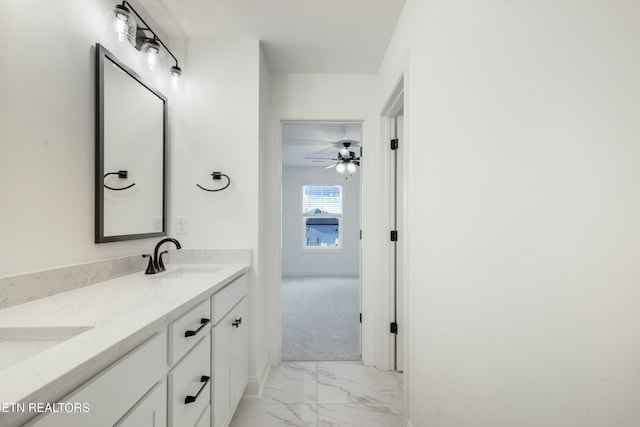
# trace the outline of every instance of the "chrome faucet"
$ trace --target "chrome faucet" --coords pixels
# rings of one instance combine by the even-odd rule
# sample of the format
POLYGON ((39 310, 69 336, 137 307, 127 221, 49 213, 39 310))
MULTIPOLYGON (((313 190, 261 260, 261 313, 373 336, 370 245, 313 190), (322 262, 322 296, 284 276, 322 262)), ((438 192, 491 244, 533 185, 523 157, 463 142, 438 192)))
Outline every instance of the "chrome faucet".
POLYGON ((161 246, 165 243, 169 242, 174 243, 177 250, 181 249, 181 244, 176 239, 172 238, 165 238, 158 242, 154 250, 153 265, 156 272, 160 272, 165 270, 164 266, 160 259, 158 253, 161 246))

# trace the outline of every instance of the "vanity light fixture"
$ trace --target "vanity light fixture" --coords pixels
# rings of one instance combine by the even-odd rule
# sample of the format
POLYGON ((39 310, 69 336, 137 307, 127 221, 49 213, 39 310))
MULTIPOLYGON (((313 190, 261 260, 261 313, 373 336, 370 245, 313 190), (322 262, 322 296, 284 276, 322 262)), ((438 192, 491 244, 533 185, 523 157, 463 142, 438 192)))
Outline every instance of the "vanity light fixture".
POLYGON ((110 16, 111 22, 109 26, 108 37, 122 44, 126 42, 130 44, 145 55, 147 59, 148 68, 152 71, 159 67, 165 50, 173 59, 176 63, 170 70, 171 85, 174 90, 178 90, 178 83, 181 76, 182 72, 176 57, 144 20, 128 1, 124 0, 121 4, 115 6, 110 16), (137 25, 139 21, 141 25, 137 25))

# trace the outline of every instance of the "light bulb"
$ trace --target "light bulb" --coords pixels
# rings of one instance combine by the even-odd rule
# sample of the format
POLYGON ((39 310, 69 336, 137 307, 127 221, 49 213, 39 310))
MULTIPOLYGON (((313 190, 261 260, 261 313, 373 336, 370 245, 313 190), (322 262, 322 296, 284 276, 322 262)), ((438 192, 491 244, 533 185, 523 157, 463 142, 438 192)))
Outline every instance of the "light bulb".
POLYGON ((149 70, 155 70, 158 60, 158 50, 153 48, 150 48, 147 52, 147 58, 149 70))
POLYGON ((336 165, 336 171, 340 173, 340 174, 344 174, 347 168, 347 166, 343 163, 342 162, 336 165))
POLYGON ((115 41, 120 44, 129 43, 133 45, 135 44, 135 37, 137 26, 136 22, 130 10, 125 5, 116 5, 114 9, 108 15, 108 21, 109 19, 108 27, 109 29, 106 34, 108 38, 115 41))
POLYGON ((158 64, 160 58, 162 54, 159 43, 154 39, 146 39, 142 46, 140 50, 147 56, 148 69, 152 71, 155 70, 158 64))
POLYGON ((342 157, 345 158, 349 158, 350 154, 349 150, 346 148, 341 148, 339 152, 342 157))
POLYGON ((170 71, 171 79, 171 84, 172 88, 174 91, 178 91, 179 87, 180 79, 182 72, 182 70, 177 65, 172 67, 170 71))
POLYGON ((127 27, 126 22, 126 18, 122 14, 116 13, 115 18, 113 22, 114 31, 117 37, 118 43, 124 43, 126 39, 127 27))
POLYGON ((356 165, 352 162, 349 162, 346 167, 349 173, 351 174, 355 173, 357 169, 356 165))

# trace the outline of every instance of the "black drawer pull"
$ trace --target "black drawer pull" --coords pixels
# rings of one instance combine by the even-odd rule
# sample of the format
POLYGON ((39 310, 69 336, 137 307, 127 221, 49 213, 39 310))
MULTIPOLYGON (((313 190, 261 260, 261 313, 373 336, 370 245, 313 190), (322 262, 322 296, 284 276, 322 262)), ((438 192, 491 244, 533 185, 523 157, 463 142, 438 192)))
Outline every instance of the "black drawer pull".
POLYGON ((232 324, 232 326, 238 328, 241 323, 242 323, 242 319, 241 317, 239 318, 234 320, 232 324))
POLYGON ((210 321, 210 319, 203 318, 202 317, 200 321, 201 325, 198 329, 194 330, 196 331, 191 330, 187 330, 184 335, 186 337, 194 336, 200 332, 210 321))
POLYGON ((185 404, 189 404, 195 402, 198 398, 199 396, 206 386, 210 379, 209 375, 208 377, 203 375, 200 380, 203 384, 195 396, 188 395, 185 399, 185 404))

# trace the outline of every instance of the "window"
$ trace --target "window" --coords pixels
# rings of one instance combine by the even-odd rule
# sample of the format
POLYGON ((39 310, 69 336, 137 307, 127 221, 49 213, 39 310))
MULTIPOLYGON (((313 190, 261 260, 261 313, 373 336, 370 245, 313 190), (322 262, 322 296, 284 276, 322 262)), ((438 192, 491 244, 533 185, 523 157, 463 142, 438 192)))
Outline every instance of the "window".
POLYGON ((303 185, 302 210, 303 229, 305 230, 304 237, 304 247, 312 249, 337 249, 341 248, 342 191, 342 186, 338 185, 325 186, 319 185, 303 185))

